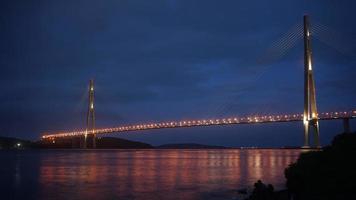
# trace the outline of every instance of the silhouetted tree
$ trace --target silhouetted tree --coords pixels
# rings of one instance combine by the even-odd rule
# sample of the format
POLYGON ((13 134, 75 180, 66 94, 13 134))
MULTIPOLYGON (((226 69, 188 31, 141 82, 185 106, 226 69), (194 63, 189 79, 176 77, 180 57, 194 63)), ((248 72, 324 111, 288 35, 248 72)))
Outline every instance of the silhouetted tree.
POLYGON ((270 184, 267 185, 267 186, 260 180, 258 180, 254 185, 254 189, 251 195, 248 199, 249 200, 275 200, 275 195, 273 186, 270 184))

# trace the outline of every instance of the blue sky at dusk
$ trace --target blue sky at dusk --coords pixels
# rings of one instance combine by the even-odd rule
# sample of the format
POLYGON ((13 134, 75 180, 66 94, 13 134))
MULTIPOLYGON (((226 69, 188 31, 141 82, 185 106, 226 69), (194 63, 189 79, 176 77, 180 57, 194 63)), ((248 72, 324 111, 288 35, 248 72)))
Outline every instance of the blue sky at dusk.
MULTIPOLYGON (((289 46, 280 38, 295 39, 287 32, 302 26, 303 14, 309 14, 313 32, 312 44, 318 108, 320 112, 355 109, 356 95, 356 11, 356 1, 341 0, 291 1, 285 0, 261 1, 159 0, 155 1, 139 0, 114 0, 96 1, 92 0, 58 1, 53 0, 21 1, 4 0, 0 2, 0 135, 30 139, 38 139, 42 133, 84 128, 87 102, 87 86, 92 77, 95 81, 96 127, 110 127, 134 123, 191 119, 204 119, 220 117, 268 114, 303 113, 303 42, 301 37, 296 39, 295 45, 279 56, 267 50, 272 48, 278 51, 289 46)), ((232 146, 289 146, 302 144, 303 131, 302 122, 157 130, 123 133, 119 136, 156 145, 167 143, 196 143, 232 146)), ((342 120, 320 121, 321 143, 327 145, 335 134, 342 132, 342 120)), ((356 120, 352 120, 351 129, 356 130, 356 120)))

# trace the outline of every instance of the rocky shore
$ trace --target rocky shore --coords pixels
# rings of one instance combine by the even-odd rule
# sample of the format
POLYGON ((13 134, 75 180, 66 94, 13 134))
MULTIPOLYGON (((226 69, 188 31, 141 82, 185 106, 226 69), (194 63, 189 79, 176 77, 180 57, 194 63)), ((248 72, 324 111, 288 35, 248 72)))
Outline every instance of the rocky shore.
POLYGON ((286 184, 287 190, 275 191, 272 185, 267 185, 259 180, 254 184, 254 188, 247 200, 329 200, 352 199, 356 199, 356 160, 356 133, 344 133, 336 136, 333 140, 331 145, 325 147, 320 151, 312 151, 301 154, 296 162, 287 167, 284 172, 287 180, 286 184))

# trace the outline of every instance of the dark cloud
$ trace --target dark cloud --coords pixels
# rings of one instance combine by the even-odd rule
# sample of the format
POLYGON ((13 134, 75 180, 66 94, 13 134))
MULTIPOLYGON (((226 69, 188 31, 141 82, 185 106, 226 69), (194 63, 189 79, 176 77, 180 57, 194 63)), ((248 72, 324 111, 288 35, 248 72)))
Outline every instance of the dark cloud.
MULTIPOLYGON (((353 80, 356 74, 354 54, 355 46, 353 42, 344 42, 347 37, 354 41, 356 3, 351 1, 285 1, 279 0, 262 2, 255 0, 243 2, 237 1, 186 1, 164 0, 154 2, 141 0, 110 1, 100 2, 91 0, 75 1, 30 1, 18 2, 9 0, 0 2, 0 90, 1 134, 35 139, 44 131, 66 130, 82 128, 84 124, 88 79, 95 78, 97 126, 114 126, 119 124, 170 119, 197 118, 264 113, 278 113, 301 112, 303 104, 303 44, 300 37, 295 46, 289 48, 283 38, 292 39, 288 31, 301 24, 303 14, 310 13, 312 24, 324 24, 336 33, 330 36, 321 30, 315 31, 315 37, 323 36, 321 40, 313 40, 313 50, 319 110, 353 109, 356 98, 353 80), (268 51, 271 46, 277 51, 268 51), (338 35, 348 35, 342 39, 338 35)), ((191 133, 194 141, 213 144, 217 136, 225 133, 226 137, 221 136, 221 144, 234 145, 252 144, 267 145, 300 144, 300 141, 288 140, 284 142, 259 140, 262 129, 234 127, 210 129, 188 129, 173 131, 161 130, 168 135, 146 133, 138 134, 136 139, 155 143, 174 142, 184 136, 188 142, 191 133), (247 131, 252 137, 244 143, 232 143, 230 138, 245 138, 241 135, 232 136, 237 131, 247 131)), ((338 131, 334 122, 324 140, 329 141, 333 131, 338 131)), ((288 129, 271 126, 267 131, 271 134, 288 129)), ((291 125, 291 134, 300 135, 299 125, 291 125)))

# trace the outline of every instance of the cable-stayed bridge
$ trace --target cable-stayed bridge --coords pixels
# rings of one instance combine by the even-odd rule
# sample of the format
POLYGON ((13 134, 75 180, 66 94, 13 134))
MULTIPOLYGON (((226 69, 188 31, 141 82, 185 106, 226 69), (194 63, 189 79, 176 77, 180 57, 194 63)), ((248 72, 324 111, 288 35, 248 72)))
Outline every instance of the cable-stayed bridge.
POLYGON ((205 119, 191 120, 171 121, 151 123, 144 123, 121 126, 110 128, 95 128, 94 92, 94 84, 93 80, 90 80, 89 91, 89 100, 86 125, 86 129, 82 130, 56 133, 47 133, 42 136, 42 140, 43 140, 55 143, 55 141, 65 138, 79 138, 81 148, 87 148, 87 144, 89 137, 91 140, 91 147, 96 148, 96 136, 99 134, 117 133, 131 131, 139 131, 155 129, 174 128, 180 128, 208 126, 218 126, 244 124, 269 123, 291 122, 296 121, 302 121, 304 125, 304 147, 309 147, 310 132, 313 131, 314 145, 316 147, 320 147, 319 120, 343 120, 344 128, 344 132, 350 132, 350 124, 349 120, 356 117, 356 110, 350 110, 327 112, 318 112, 317 109, 312 60, 311 41, 311 31, 309 25, 309 20, 308 16, 304 16, 303 39, 304 37, 304 112, 301 114, 265 115, 261 116, 257 115, 252 116, 223 118, 205 119))

